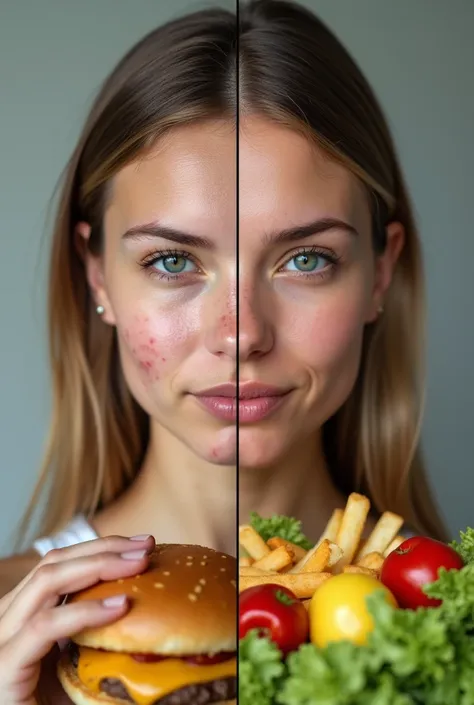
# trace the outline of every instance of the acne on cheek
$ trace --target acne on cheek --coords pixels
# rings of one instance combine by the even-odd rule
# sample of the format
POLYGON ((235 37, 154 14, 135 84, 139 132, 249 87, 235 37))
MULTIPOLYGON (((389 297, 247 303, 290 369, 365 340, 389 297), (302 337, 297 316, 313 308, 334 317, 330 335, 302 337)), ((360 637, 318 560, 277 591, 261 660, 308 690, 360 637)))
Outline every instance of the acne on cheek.
POLYGON ((149 333, 147 329, 147 324, 149 324, 149 317, 143 318, 143 325, 138 324, 135 328, 125 328, 123 335, 128 349, 136 364, 147 381, 158 381, 162 373, 164 363, 166 363, 166 357, 160 349, 157 338, 149 333))

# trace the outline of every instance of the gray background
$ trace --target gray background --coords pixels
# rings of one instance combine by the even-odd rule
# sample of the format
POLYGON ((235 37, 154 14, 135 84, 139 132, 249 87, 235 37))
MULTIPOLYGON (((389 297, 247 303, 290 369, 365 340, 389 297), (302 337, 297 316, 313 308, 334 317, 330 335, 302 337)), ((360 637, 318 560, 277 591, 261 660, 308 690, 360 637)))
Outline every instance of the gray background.
MULTIPOLYGON (((308 0, 304 4, 317 11, 349 48, 372 83, 389 117, 419 217, 426 258, 429 300, 429 378, 424 440, 432 480, 452 531, 474 523, 471 501, 474 490, 472 451, 474 431, 474 381, 473 284, 474 244, 472 218, 474 146, 473 131, 474 2, 468 0, 308 0)), ((0 472, 0 553, 9 553, 11 533, 23 510, 37 472, 48 419, 49 399, 44 309, 45 297, 45 267, 48 253, 47 206, 58 177, 75 142, 88 107, 99 84, 121 55, 146 32, 171 16, 206 4, 184 0, 0 0, 0 472)), ((220 3, 232 8, 232 0, 220 3)))

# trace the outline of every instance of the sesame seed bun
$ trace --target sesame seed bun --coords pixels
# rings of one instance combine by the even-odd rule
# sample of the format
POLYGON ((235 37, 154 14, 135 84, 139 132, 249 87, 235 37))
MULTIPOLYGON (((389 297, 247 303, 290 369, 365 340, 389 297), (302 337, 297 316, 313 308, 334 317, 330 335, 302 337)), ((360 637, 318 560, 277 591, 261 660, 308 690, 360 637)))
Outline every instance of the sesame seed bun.
POLYGON ((125 594, 129 597, 131 607, 128 613, 116 622, 102 627, 84 630, 73 637, 74 642, 82 646, 112 651, 144 653, 173 656, 207 654, 236 650, 237 594, 236 590, 237 564, 235 558, 223 553, 196 545, 164 544, 156 546, 147 571, 139 576, 102 583, 71 596, 70 601, 99 600, 115 595, 125 594))

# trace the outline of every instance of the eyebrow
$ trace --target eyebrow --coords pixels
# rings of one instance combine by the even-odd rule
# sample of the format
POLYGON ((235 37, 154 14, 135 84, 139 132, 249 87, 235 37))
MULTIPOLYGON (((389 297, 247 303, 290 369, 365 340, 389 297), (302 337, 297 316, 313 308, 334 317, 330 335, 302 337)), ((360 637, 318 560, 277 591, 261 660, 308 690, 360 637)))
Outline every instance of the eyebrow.
POLYGON ((123 239, 139 239, 142 237, 153 237, 165 239, 185 246, 210 250, 216 246, 207 238, 184 232, 177 229, 161 225, 157 223, 149 223, 140 225, 134 226, 126 231, 123 235, 123 239))
POLYGON ((358 236, 358 231, 350 224, 342 220, 335 218, 322 218, 309 223, 293 226, 287 229, 267 234, 264 239, 266 244, 275 244, 286 243, 307 238, 313 236, 318 235, 331 230, 342 230, 354 236, 358 236))

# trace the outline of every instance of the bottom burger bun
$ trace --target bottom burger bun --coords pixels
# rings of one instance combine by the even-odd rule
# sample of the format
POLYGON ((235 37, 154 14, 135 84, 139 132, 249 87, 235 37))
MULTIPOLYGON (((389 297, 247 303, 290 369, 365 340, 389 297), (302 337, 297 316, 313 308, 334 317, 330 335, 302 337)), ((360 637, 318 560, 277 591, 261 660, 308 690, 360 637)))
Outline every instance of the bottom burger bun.
POLYGON ((156 545, 147 571, 138 576, 100 583, 69 597, 68 602, 99 600, 115 595, 126 595, 130 605, 128 612, 113 624, 85 630, 74 636, 62 655, 58 667, 58 678, 74 705, 179 705, 189 705, 195 701, 218 705, 235 704, 237 692, 237 584, 237 561, 229 555, 199 546, 175 544, 156 545))

